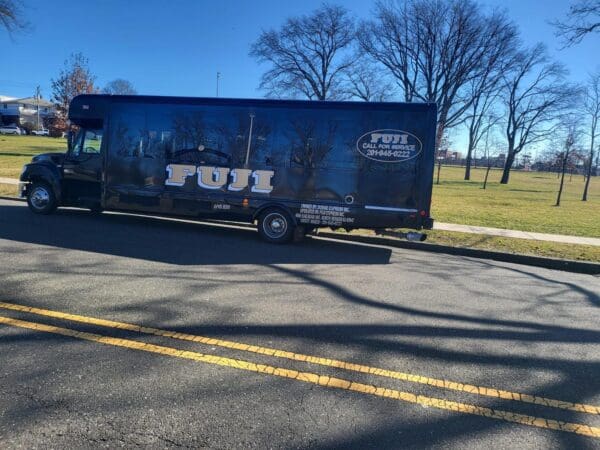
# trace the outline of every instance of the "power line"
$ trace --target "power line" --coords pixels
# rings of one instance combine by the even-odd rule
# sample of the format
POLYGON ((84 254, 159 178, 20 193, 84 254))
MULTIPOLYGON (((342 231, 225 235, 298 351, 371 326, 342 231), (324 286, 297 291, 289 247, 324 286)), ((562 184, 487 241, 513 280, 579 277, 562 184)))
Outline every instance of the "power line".
POLYGON ((37 83, 30 83, 18 81, 8 80, 0 80, 0 85, 7 85, 10 87, 34 88, 37 86, 37 83))

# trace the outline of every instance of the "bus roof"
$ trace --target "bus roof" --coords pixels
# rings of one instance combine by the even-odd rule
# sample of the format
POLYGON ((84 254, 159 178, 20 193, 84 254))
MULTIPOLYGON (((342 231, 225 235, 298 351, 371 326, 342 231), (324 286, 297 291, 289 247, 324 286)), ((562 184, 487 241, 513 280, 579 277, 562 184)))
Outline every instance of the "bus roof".
POLYGON ((419 111, 429 110, 436 107, 435 103, 372 102, 356 101, 324 101, 302 100, 252 99, 221 98, 211 97, 185 97, 163 96, 128 95, 83 94, 75 97, 71 102, 69 110, 69 119, 75 121, 89 119, 98 119, 103 118, 110 103, 118 103, 188 105, 197 106, 203 105, 210 106, 280 107, 305 109, 388 110, 397 109, 419 111))

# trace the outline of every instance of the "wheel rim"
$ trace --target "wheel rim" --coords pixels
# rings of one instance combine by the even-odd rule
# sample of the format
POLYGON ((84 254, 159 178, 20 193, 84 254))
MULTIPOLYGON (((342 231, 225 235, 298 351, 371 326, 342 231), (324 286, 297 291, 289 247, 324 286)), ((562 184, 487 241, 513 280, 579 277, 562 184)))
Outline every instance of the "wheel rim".
POLYGON ((286 234, 288 228, 288 224, 286 218, 282 214, 278 213, 269 213, 265 218, 263 222, 263 229, 265 233, 269 238, 276 239, 280 238, 286 234))
POLYGON ((50 195, 47 189, 43 187, 36 187, 33 191, 30 198, 32 206, 37 209, 42 209, 48 205, 50 201, 50 195))

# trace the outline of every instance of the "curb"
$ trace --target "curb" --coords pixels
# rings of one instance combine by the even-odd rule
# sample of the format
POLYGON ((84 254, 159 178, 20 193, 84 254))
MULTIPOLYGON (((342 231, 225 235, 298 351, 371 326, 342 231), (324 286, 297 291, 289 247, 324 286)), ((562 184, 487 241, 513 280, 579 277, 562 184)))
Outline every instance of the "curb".
POLYGON ((0 199, 3 200, 18 201, 22 202, 26 202, 26 199, 18 197, 2 196, 0 196, 0 199))
MULTIPOLYGON (((598 263, 569 260, 500 252, 487 250, 439 245, 420 242, 414 242, 385 237, 352 235, 330 232, 319 232, 316 236, 330 239, 386 246, 404 249, 423 251, 427 252, 494 260, 495 261, 512 263, 582 274, 600 275, 600 264, 598 263)), ((0 199, 25 202, 25 199, 14 197, 0 196, 0 199)), ((204 220, 205 222, 224 223, 231 225, 232 222, 204 220)), ((253 225, 234 223, 239 226, 253 228, 253 225)))
POLYGON ((457 256, 471 257, 532 266, 577 273, 596 275, 600 275, 600 264, 591 262, 576 261, 509 253, 478 249, 446 246, 442 245, 407 241, 382 237, 370 236, 348 235, 330 232, 319 232, 316 236, 340 240, 378 245, 390 246, 398 248, 447 254, 457 256))

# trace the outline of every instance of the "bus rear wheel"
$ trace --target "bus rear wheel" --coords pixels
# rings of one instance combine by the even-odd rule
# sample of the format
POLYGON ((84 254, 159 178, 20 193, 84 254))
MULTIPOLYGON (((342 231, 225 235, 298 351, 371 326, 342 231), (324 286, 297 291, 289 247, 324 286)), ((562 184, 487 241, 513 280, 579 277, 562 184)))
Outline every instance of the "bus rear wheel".
POLYGON ((267 242, 272 243, 281 244, 289 242, 293 238, 295 227, 287 212, 279 208, 269 208, 260 215, 258 221, 258 231, 261 238, 267 242))

